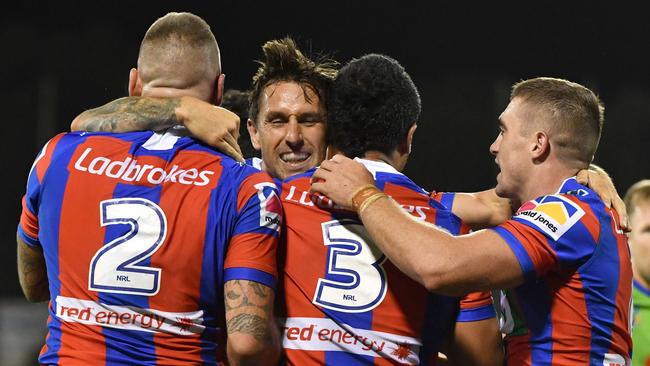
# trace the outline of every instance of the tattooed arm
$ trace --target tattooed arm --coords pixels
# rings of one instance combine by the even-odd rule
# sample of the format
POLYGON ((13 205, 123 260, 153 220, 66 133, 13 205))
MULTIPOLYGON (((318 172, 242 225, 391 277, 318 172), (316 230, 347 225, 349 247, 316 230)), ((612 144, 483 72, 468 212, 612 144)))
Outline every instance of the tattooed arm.
POLYGON ((239 118, 235 113, 190 96, 164 98, 142 97, 126 97, 115 100, 97 108, 85 111, 75 118, 70 126, 72 131, 81 130, 95 132, 122 132, 147 130, 160 131, 175 125, 184 125, 193 136, 238 160, 243 161, 241 151, 237 143, 239 135, 239 118))
POLYGON ((279 332, 274 320, 273 312, 274 292, 271 288, 256 282, 244 280, 232 280, 224 283, 226 323, 228 336, 227 352, 230 365, 276 365, 280 348, 279 343, 279 332))
POLYGON ((71 125, 71 130, 77 130, 111 132, 121 132, 143 130, 152 130, 156 131, 165 129, 180 123, 176 115, 175 110, 180 104, 180 98, 125 97, 115 100, 97 108, 91 109, 82 113, 74 119, 71 125))
POLYGON ((20 285, 27 300, 31 302, 37 302, 46 301, 50 299, 49 288, 49 282, 48 282, 44 256, 42 250, 28 246, 24 241, 17 236, 17 265, 20 285))

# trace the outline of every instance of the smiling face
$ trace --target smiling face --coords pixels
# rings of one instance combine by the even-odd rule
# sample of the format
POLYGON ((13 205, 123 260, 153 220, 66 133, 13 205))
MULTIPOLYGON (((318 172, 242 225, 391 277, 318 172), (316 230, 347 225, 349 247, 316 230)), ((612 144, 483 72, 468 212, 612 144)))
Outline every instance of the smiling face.
POLYGON ((261 151, 264 169, 275 178, 284 179, 295 174, 301 173, 320 164, 325 159, 326 149, 326 136, 325 109, 316 93, 308 86, 304 87, 294 82, 278 82, 266 86, 258 101, 259 111, 255 121, 248 120, 248 128, 254 148, 261 151), (304 97, 306 92, 309 100, 304 97))
POLYGON ((497 181, 496 192, 498 196, 519 200, 519 196, 526 180, 528 160, 526 154, 528 150, 529 138, 523 133, 522 128, 530 114, 525 103, 519 98, 514 98, 502 113, 499 119, 499 126, 500 132, 490 147, 490 151, 495 157, 495 161, 500 168, 500 172, 497 176, 497 181))

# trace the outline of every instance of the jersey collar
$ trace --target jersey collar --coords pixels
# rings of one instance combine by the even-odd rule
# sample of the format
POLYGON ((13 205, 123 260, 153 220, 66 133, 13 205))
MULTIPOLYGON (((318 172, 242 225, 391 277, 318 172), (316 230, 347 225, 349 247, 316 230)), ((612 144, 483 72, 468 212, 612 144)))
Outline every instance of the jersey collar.
POLYGON ((375 178, 377 173, 389 173, 403 175, 403 174, 390 165, 385 162, 381 161, 371 160, 359 158, 358 157, 353 159, 363 164, 373 175, 375 178))

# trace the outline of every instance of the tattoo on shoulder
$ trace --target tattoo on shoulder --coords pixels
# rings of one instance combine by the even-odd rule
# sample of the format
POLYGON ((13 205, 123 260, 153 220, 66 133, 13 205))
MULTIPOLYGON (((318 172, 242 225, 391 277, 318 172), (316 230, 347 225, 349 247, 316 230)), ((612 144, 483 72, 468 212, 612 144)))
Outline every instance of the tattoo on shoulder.
POLYGON ((83 130, 94 132, 100 131, 105 132, 123 132, 145 130, 162 130, 179 123, 174 111, 180 104, 180 98, 124 97, 108 103, 100 107, 83 112, 79 117, 83 130))

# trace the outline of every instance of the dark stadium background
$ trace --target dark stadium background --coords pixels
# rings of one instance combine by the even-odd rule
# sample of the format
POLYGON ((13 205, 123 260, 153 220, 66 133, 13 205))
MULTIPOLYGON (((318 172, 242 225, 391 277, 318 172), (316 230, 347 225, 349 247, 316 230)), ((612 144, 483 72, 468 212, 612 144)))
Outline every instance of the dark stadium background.
POLYGON ((26 1, 4 5, 0 13, 2 142, 0 146, 2 191, 0 266, 1 272, 0 299, 20 296, 15 265, 15 230, 20 211, 20 200, 31 163, 41 145, 51 136, 67 129, 73 117, 83 110, 125 95, 129 68, 135 65, 139 43, 149 24, 169 11, 191 11, 204 18, 212 27, 220 45, 227 88, 246 89, 256 66, 253 60, 260 57, 260 45, 266 40, 290 35, 296 38, 303 49, 314 52, 327 51, 342 62, 371 51, 397 57, 422 91, 423 111, 406 173, 426 189, 468 191, 485 189, 493 186, 496 169, 488 149, 496 133, 496 118, 507 103, 510 84, 520 79, 538 76, 557 76, 583 83, 599 93, 607 107, 605 129, 596 161, 611 173, 622 195, 632 182, 650 176, 647 150, 650 133, 650 24, 645 11, 615 2, 538 2, 524 3, 408 1, 229 1, 99 3, 95 2, 26 1))

